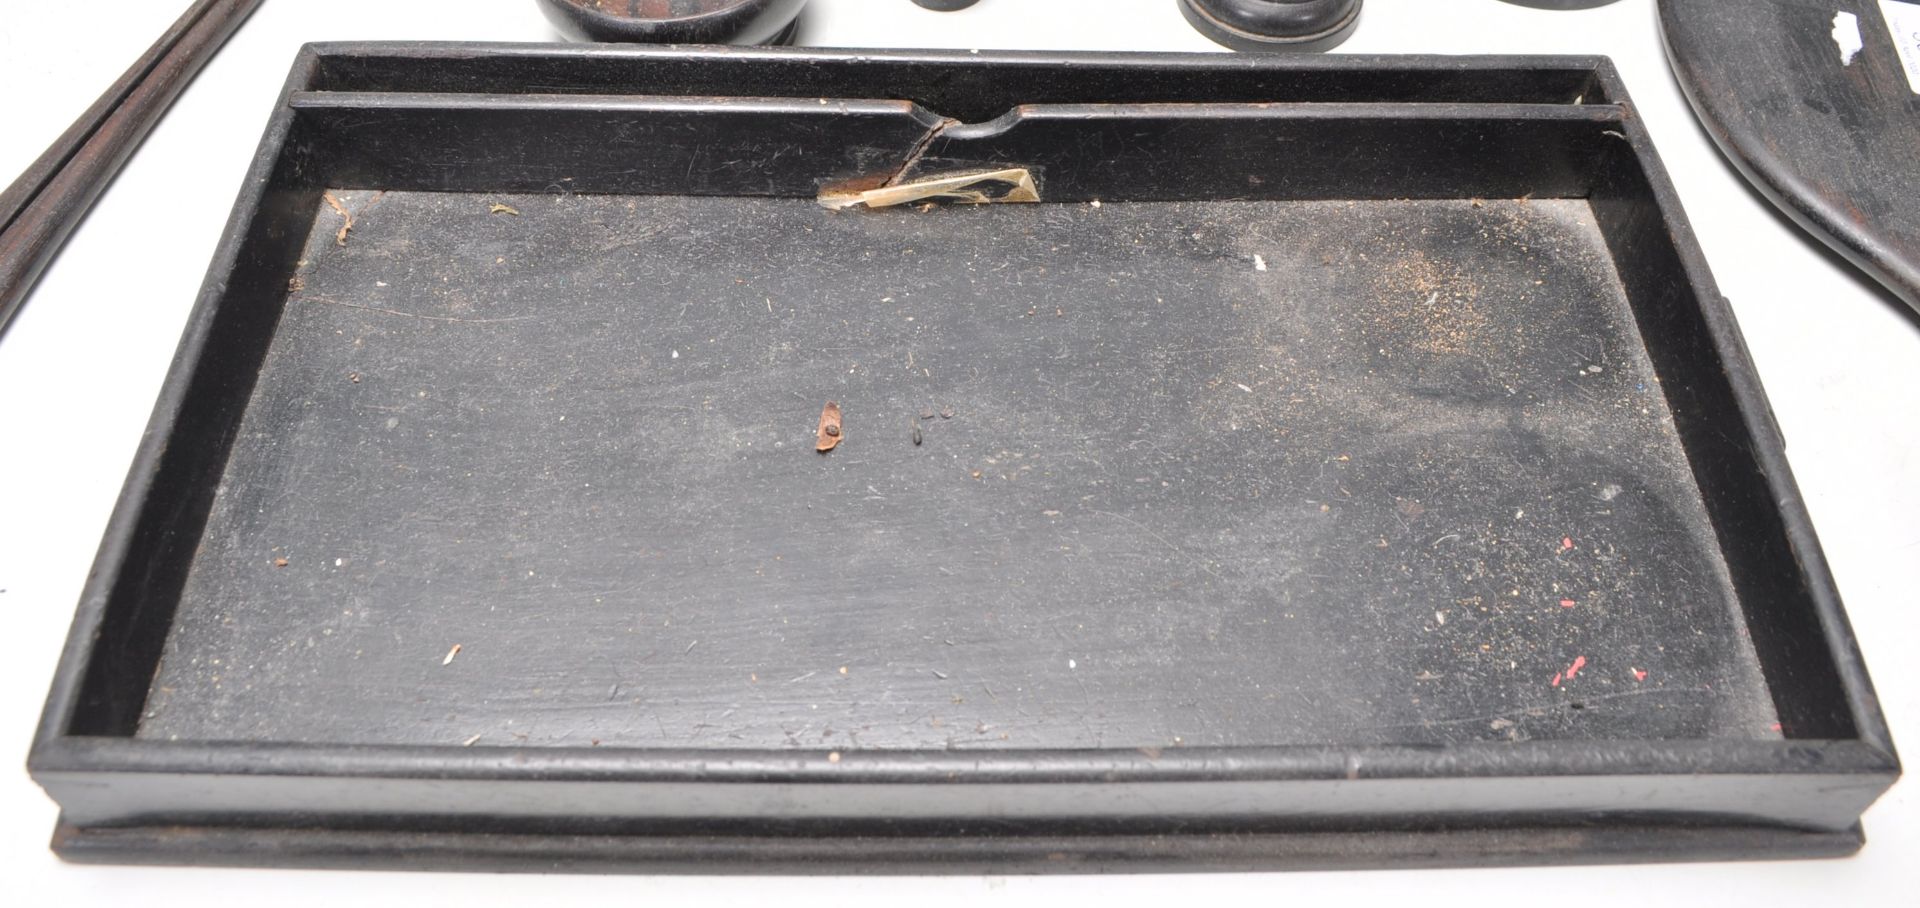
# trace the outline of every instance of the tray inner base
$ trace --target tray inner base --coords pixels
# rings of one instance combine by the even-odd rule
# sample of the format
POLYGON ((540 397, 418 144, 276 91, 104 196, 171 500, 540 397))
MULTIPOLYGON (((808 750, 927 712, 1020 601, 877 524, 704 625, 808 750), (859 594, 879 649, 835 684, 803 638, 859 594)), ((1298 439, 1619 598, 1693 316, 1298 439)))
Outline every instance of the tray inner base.
POLYGON ((355 226, 323 205, 205 528, 137 735, 150 738, 354 743, 745 748, 1084 748, 1776 736, 1774 712, 1685 456, 1591 212, 1583 200, 1107 203, 834 213, 795 199, 385 193, 335 192, 355 226), (813 451, 816 420, 829 399, 845 411, 845 442, 827 456, 813 451))

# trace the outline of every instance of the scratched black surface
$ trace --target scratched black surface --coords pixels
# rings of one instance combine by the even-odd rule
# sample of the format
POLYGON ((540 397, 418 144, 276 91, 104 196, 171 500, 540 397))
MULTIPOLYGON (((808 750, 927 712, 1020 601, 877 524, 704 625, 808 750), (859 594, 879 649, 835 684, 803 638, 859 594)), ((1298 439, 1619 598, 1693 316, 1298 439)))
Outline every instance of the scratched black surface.
POLYGON ((546 746, 1002 748, 1772 736, 1773 713, 1671 420, 1584 201, 1240 202, 1012 206, 835 214, 804 200, 340 193, 357 222, 341 247, 338 216, 323 206, 211 514, 137 734, 151 738, 546 746), (825 401, 845 409, 846 441, 828 456, 811 449, 825 401))
POLYGON ((1912 25, 1897 30, 1876 0, 1660 0, 1659 18, 1673 71, 1707 132, 1745 176, 1786 213, 1920 313, 1920 154, 1920 76, 1908 76, 1900 48, 1920 45, 1912 25))

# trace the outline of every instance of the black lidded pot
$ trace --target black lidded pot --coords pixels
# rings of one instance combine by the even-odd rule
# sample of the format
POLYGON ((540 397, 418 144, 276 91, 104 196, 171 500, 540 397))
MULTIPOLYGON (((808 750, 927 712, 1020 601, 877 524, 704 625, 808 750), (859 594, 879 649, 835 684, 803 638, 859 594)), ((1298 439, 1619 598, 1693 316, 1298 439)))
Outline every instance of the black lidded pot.
POLYGON ((583 41, 661 44, 719 44, 762 45, 791 43, 806 0, 537 0, 544 14, 565 37, 583 41))

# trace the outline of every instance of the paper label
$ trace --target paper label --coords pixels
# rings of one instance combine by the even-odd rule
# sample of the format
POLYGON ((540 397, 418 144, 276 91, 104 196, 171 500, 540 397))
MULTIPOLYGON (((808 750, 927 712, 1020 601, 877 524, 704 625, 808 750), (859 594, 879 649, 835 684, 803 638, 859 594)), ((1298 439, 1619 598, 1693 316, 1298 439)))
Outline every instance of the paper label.
POLYGON ((1831 36, 1839 51, 1842 66, 1851 66, 1858 54, 1864 47, 1863 39, 1859 30, 1858 17, 1853 13, 1841 11, 1834 16, 1831 36))
POLYGON ((1920 94, 1920 4, 1903 0, 1879 0, 1879 5, 1891 33, 1894 44, 1911 90, 1916 94, 1920 94))

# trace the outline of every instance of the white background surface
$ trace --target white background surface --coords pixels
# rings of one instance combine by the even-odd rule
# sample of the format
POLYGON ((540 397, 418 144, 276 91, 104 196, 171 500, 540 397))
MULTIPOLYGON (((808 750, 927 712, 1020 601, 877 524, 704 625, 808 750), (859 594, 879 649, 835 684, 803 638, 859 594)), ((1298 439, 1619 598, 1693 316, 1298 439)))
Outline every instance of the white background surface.
MULTIPOLYGON (((996 900, 1032 904, 1150 904, 1287 899, 1303 904, 1477 905, 1512 900, 1634 908, 1673 904, 1920 904, 1920 801, 1913 781, 1897 787, 1865 816, 1870 842, 1860 857, 1843 861, 1516 870, 1146 877, 839 879, 564 877, 68 867, 45 849, 56 810, 21 769, 58 651, 102 531, 247 164, 297 46, 311 40, 398 39, 549 40, 554 36, 529 0, 270 0, 183 96, 76 233, 0 346, 0 777, 0 900, 16 904, 197 906, 263 899, 284 906, 352 903, 468 906, 635 899, 762 901, 785 906, 872 899, 919 906, 996 900)), ((1900 743, 1920 742, 1920 676, 1911 666, 1920 620, 1920 322, 1889 297, 1833 261, 1749 191, 1696 126, 1663 61, 1651 0, 1627 0, 1597 11, 1545 13, 1489 0, 1369 0, 1360 30, 1342 52, 1608 54, 1616 61, 1674 179, 1723 291, 1732 301, 1788 440, 1791 459, 1900 743)), ((11 180, 165 28, 187 0, 0 0, 0 181, 11 180)), ((1171 0, 985 0, 964 13, 933 14, 902 0, 812 0, 805 43, 848 46, 1216 51, 1186 25, 1171 0)), ((1866 56, 1893 52, 1885 30, 1863 13, 1866 56)))

